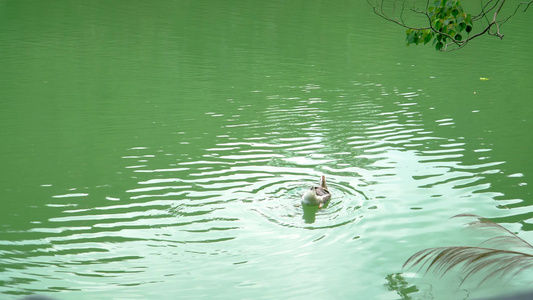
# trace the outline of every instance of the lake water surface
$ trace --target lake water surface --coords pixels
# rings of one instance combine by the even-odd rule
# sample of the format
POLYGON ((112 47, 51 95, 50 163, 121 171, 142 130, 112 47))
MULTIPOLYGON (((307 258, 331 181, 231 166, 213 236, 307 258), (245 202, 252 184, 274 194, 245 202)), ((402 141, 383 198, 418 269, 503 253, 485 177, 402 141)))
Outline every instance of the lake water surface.
POLYGON ((62 299, 328 299, 462 299, 529 289, 532 272, 478 286, 475 279, 458 288, 462 275, 454 271, 441 279, 420 276, 401 267, 408 257, 423 248, 481 243, 483 237, 462 229, 463 220, 449 219, 460 212, 490 217, 528 241, 533 241, 532 180, 532 70, 531 12, 517 15, 505 25, 506 39, 482 38, 460 51, 442 54, 429 47, 405 47, 404 30, 375 16, 365 1, 61 1, 0 1, 0 95, 0 167, 0 291, 2 299, 18 299, 31 293, 62 299), (324 210, 301 207, 300 196, 324 174, 334 197, 324 210))

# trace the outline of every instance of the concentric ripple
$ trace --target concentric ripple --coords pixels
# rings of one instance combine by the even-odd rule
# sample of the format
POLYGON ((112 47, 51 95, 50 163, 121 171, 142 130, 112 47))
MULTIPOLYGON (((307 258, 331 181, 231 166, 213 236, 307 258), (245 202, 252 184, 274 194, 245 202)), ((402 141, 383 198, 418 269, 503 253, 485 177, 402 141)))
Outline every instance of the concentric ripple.
MULTIPOLYGON (((217 132, 204 131, 186 122, 178 124, 176 139, 163 146, 138 145, 125 150, 120 159, 124 169, 117 170, 114 180, 100 185, 62 188, 57 184, 42 183, 41 188, 51 194, 45 205, 46 217, 34 219, 27 230, 4 230, 0 268, 28 268, 32 274, 17 278, 14 271, 6 275, 21 280, 9 283, 13 291, 35 289, 35 284, 24 281, 36 277, 48 279, 38 289, 47 291, 71 288, 58 283, 65 280, 95 289, 104 283, 116 287, 145 285, 147 278, 156 278, 149 283, 163 283, 171 277, 183 283, 202 266, 210 265, 213 273, 227 272, 229 266, 244 266, 268 273, 267 263, 258 259, 289 253, 291 257, 312 255, 318 249, 346 239, 345 244, 366 237, 369 255, 381 248, 378 241, 401 239, 443 229, 434 224, 434 219, 452 215, 448 204, 481 207, 478 199, 491 199, 501 195, 490 191, 486 177, 501 174, 500 165, 504 163, 487 158, 490 151, 486 146, 474 147, 459 138, 445 138, 426 128, 415 100, 419 92, 389 93, 379 84, 355 85, 355 90, 348 93, 341 90, 323 91, 319 85, 288 87, 287 97, 267 96, 270 101, 259 114, 247 103, 228 102, 239 114, 230 114, 214 109, 203 114, 198 124, 210 124, 217 132), (320 175, 325 175, 332 198, 323 209, 301 204, 301 195, 310 187, 318 184, 320 175), (409 215, 422 210, 417 223, 428 225, 413 228, 409 215), (405 101, 383 103, 378 99, 391 96, 406 98, 405 101), (389 219, 404 227, 394 229, 389 219), (27 233, 23 241, 17 239, 21 232, 27 233), (50 268, 54 270, 49 276, 42 271, 50 268), (330 232, 339 233, 332 240, 330 232)), ((434 121, 440 127, 453 126, 453 118, 439 118, 434 121)), ((513 174, 510 178, 520 180, 521 176, 513 174)))
POLYGON ((300 174, 286 174, 275 177, 276 180, 264 185, 255 191, 255 199, 250 201, 252 205, 250 209, 256 212, 269 221, 282 226, 291 227, 316 228, 330 228, 350 223, 362 216, 356 212, 363 205, 364 195, 347 184, 338 183, 329 178, 328 187, 332 194, 332 198, 327 206, 320 210, 316 207, 301 205, 301 197, 304 191, 317 184, 317 177, 313 177, 300 174))

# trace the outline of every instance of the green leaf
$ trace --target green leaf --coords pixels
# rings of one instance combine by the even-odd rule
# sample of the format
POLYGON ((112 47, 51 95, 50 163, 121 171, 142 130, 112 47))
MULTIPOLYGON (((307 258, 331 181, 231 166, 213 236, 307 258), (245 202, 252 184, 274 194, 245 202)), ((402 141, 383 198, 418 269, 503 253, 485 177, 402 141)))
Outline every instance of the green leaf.
POLYGON ((425 34, 423 41, 424 41, 424 45, 426 44, 432 39, 433 35, 431 34, 427 34, 426 36, 425 34))
POLYGON ((444 44, 442 42, 438 42, 435 46, 436 50, 440 50, 439 51, 443 48, 444 44))
POLYGON ((458 24, 457 27, 456 26, 458 32, 460 32, 464 30, 465 30, 466 26, 467 26, 465 22, 462 22, 458 24))
POLYGON ((442 28, 443 24, 443 20, 441 19, 437 19, 435 23, 434 24, 435 29, 438 31, 440 31, 442 28))
POLYGON ((408 45, 413 43, 414 41, 413 35, 411 34, 407 34, 406 39, 408 45))
POLYGON ((420 34, 419 31, 415 31, 413 34, 414 42, 416 44, 420 43, 418 42, 420 34))
POLYGON ((452 12, 451 12, 454 17, 454 18, 459 14, 459 10, 457 9, 453 9, 452 12))
POLYGON ((454 4, 454 1, 446 1, 446 8, 447 6, 450 10, 451 6, 452 8, 454 4))
POLYGON ((460 34, 456 34, 455 36, 455 40, 460 41, 462 40, 462 36, 460 34))
POLYGON ((465 22, 468 24, 472 24, 472 18, 471 14, 467 14, 465 17, 465 22))
POLYGON ((408 44, 418 44, 421 42, 420 38, 421 34, 419 30, 409 29, 408 32, 409 32, 406 37, 406 40, 408 44))
POLYGON ((470 33, 472 30, 473 29, 471 25, 467 25, 465 29, 467 33, 470 33))

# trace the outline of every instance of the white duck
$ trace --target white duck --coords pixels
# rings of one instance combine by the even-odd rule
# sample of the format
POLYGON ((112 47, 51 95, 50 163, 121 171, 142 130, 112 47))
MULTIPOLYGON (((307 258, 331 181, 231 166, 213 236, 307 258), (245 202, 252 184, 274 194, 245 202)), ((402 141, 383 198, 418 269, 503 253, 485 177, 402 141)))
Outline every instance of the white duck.
POLYGON ((320 186, 313 186, 303 194, 302 199, 302 203, 308 205, 317 205, 321 208, 329 201, 331 197, 331 193, 328 191, 326 183, 325 176, 322 175, 320 181, 320 186))

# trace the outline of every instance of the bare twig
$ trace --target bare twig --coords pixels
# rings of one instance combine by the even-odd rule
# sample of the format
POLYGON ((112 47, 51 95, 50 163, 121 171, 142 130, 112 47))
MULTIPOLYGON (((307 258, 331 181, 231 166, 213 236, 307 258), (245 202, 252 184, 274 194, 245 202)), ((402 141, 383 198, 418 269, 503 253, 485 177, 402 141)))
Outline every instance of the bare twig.
POLYGON ((405 23, 399 20, 392 17, 389 17, 383 10, 383 2, 385 1, 381 1, 381 4, 378 4, 374 5, 369 1, 371 0, 367 0, 367 1, 372 7, 375 14, 386 20, 394 23, 408 29, 420 30, 421 29, 430 29, 430 27, 415 27, 406 25, 405 23), (379 6, 379 11, 378 9, 379 6))
POLYGON ((533 3, 533 0, 528 2, 523 2, 519 3, 519 4, 515 9, 513 13, 506 18, 499 21, 500 26, 504 24, 506 22, 517 13, 521 6, 525 5, 523 12, 526 12, 529 7, 529 5, 533 3))
MULTIPOLYGON (((500 0, 489 0, 484 6, 482 5, 482 7, 480 13, 477 15, 472 17, 473 20, 475 21, 485 17, 489 13, 494 9, 495 9, 500 0), (492 7, 491 7, 487 9, 491 4, 493 4, 492 7)), ((483 4, 483 3, 481 1, 481 4, 483 4)))

